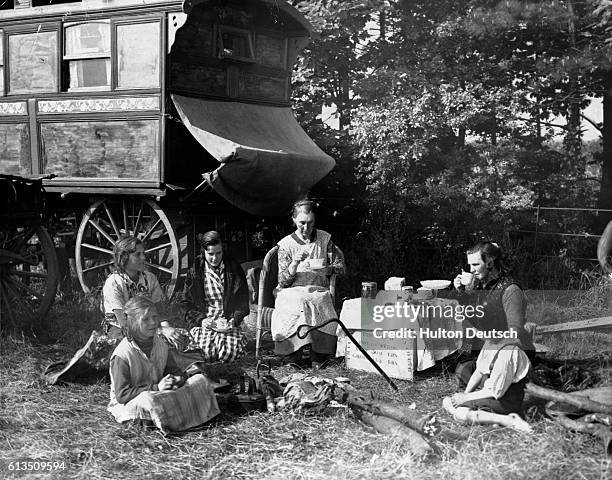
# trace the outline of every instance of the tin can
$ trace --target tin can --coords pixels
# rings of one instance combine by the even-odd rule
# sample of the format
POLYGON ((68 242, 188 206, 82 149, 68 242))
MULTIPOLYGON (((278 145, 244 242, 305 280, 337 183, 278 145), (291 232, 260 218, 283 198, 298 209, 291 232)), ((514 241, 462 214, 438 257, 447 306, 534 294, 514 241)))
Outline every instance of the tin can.
POLYGON ((403 286, 402 289, 402 296, 405 302, 410 302, 413 300, 414 296, 414 291, 412 286, 403 286))
POLYGON ((362 282, 361 295, 362 298, 375 298, 377 293, 377 283, 375 282, 362 282))

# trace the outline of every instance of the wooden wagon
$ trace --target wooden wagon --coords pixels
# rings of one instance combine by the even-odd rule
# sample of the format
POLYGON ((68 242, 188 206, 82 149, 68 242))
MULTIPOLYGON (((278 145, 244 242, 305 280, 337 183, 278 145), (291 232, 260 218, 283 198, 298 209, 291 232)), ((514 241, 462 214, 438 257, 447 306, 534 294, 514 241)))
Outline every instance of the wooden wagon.
MULTIPOLYGON (((298 53, 311 40, 312 28, 300 12, 282 0, 193 0, 182 3, 171 0, 86 0, 66 3, 53 0, 5 0, 0 8, 0 173, 41 180, 53 214, 45 218, 56 244, 74 246, 74 264, 81 286, 87 293, 100 286, 110 269, 112 246, 121 235, 135 234, 146 241, 149 264, 171 296, 193 255, 194 233, 213 228, 220 230, 230 251, 241 261, 251 260, 248 230, 260 216, 286 215, 291 204, 334 168, 334 161, 317 147, 296 122, 290 108, 290 79, 298 53)), ((38 318, 45 314, 55 291, 42 284, 26 296, 38 318)), ((56 261, 40 260, 39 273, 56 279, 56 261)), ((1 272, 6 280, 15 279, 27 266, 14 263, 1 272)), ((4 306, 13 304, 18 290, 1 289, 4 306)), ((28 239, 32 246, 47 242, 42 232, 28 239)), ((25 220, 10 229, 27 229, 32 222, 25 220)), ((11 250, 6 243, 0 249, 11 250)))

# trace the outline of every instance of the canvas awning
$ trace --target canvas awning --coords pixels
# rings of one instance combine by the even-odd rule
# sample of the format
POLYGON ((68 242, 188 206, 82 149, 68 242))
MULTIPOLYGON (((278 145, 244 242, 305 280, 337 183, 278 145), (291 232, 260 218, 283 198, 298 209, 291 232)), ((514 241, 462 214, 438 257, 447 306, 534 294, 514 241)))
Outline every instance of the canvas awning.
POLYGON ((288 107, 278 107, 194 98, 173 94, 172 99, 184 124, 195 138, 221 164, 215 171, 206 173, 205 177, 213 188, 230 203, 247 212, 258 215, 286 215, 293 202, 305 195, 309 189, 330 172, 335 165, 334 160, 322 151, 302 129, 288 107))

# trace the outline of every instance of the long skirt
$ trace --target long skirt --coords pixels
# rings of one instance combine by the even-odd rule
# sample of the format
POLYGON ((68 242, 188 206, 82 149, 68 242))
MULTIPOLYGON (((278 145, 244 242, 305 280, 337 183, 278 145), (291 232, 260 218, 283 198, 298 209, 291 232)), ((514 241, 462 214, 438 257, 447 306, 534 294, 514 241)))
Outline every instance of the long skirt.
POLYGON ((201 425, 218 415, 220 412, 214 392, 213 386, 208 378, 200 373, 189 378, 183 386, 175 390, 155 391, 149 391, 143 392, 126 404, 119 404, 109 405, 108 410, 119 423, 137 419, 152 420, 157 427, 164 432, 175 431, 181 431, 201 425))
POLYGON ((324 354, 331 354, 335 352, 336 344, 336 333, 337 325, 333 323, 326 326, 319 330, 310 332, 304 339, 298 338, 297 333, 300 326, 304 325, 312 327, 320 325, 331 319, 338 319, 329 290, 322 287, 308 286, 299 286, 280 290, 277 296, 271 322, 272 334, 275 344, 275 353, 282 355, 290 354, 309 344, 314 352, 324 354))
POLYGON ((221 361, 222 362, 230 362, 234 361, 245 354, 247 341, 245 336, 240 328, 235 327, 226 332, 218 332, 210 329, 199 327, 192 327, 189 333, 192 339, 191 343, 187 346, 187 351, 200 351, 204 361, 209 362, 221 361))

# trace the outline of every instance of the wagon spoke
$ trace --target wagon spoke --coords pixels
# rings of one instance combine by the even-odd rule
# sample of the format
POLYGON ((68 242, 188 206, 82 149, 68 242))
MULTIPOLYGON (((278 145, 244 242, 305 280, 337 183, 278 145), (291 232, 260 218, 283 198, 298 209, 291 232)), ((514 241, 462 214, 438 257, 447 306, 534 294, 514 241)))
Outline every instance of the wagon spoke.
POLYGON ((164 249, 169 248, 172 246, 171 242, 167 242, 167 243, 156 246, 149 249, 145 250, 145 253, 151 253, 164 249))
POLYGON ((87 268, 83 269, 83 273, 89 272, 92 271, 99 269, 105 268, 109 266, 113 265, 114 262, 110 261, 112 262, 107 262, 102 264, 87 268))
POLYGON ((9 273, 12 275, 25 276, 23 277, 39 278, 44 279, 48 278, 48 273, 33 272, 25 270, 9 269, 9 273))
POLYGON ((157 228, 162 221, 161 217, 160 219, 159 217, 158 219, 151 229, 146 233, 142 240, 144 242, 150 237, 157 228))
POLYGON ((7 279, 7 283, 10 283, 14 288, 19 289, 20 289, 25 292, 31 296, 36 298, 39 302, 41 299, 41 293, 37 292, 32 289, 27 285, 22 282, 12 279, 7 279))
POLYGON ((113 254, 111 250, 107 249, 94 245, 92 245, 88 243, 82 243, 81 246, 93 250, 99 251, 106 254, 111 255, 113 254))
POLYGON ((128 214, 126 204, 124 199, 122 202, 123 218, 124 226, 126 235, 129 235, 128 216, 128 214))
POLYGON ((146 262, 147 266, 172 275, 172 270, 162 266, 146 262))
POLYGON ((38 227, 36 225, 31 227, 23 233, 15 236, 13 239, 16 243, 11 247, 15 251, 20 251, 27 242, 35 233, 38 227))
POLYGON ((109 242, 112 246, 113 244, 114 246, 115 242, 111 236, 100 226, 98 224, 95 220, 91 219, 89 219, 89 223, 95 227, 109 242))
POLYGON ((2 291, 2 299, 5 301, 3 302, 6 307, 6 311, 8 315, 10 324, 14 326, 18 325, 17 324, 12 307, 11 308, 9 297, 8 290, 4 284, 0 282, 0 288, 2 291))
POLYGON ((113 247, 107 243, 109 235, 114 239, 113 244, 117 241, 115 237, 118 231, 120 235, 129 234, 147 243, 150 269, 153 273, 165 277, 170 277, 165 286, 167 295, 172 296, 179 273, 179 247, 174 229, 166 214, 153 200, 139 198, 131 199, 125 197, 101 199, 92 204, 82 219, 77 236, 75 251, 76 268, 80 284, 85 292, 90 292, 104 281, 103 277, 111 265, 113 247))
POLYGON ((137 238, 139 227, 140 229, 140 225, 142 218, 144 202, 141 202, 136 222, 134 227, 134 231, 133 236, 137 238))
POLYGON ((31 315, 30 310, 35 310, 30 306, 26 302, 16 289, 8 283, 4 283, 7 289, 12 291, 13 299, 15 300, 15 304, 19 305, 22 308, 19 308, 20 312, 24 314, 27 318, 29 323, 34 325, 36 318, 31 315))
POLYGON ((115 233, 118 239, 122 238, 119 230, 111 213, 110 210, 107 205, 106 202, 102 202, 106 213, 109 219, 115 233))

